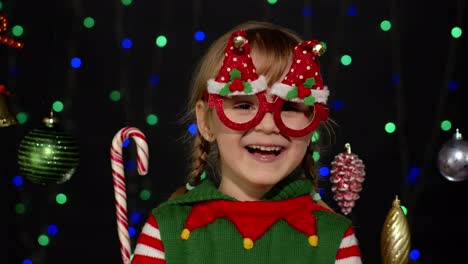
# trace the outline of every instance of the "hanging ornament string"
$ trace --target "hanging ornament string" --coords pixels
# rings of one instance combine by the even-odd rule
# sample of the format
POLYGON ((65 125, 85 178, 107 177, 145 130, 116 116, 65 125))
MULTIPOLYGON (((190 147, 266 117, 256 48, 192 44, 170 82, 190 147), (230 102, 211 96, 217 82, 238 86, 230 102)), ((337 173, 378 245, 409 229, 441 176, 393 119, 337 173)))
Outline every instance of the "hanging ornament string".
POLYGON ((130 263, 130 256, 131 252, 130 245, 130 240, 128 228, 127 209, 126 188, 124 176, 124 170, 122 152, 122 144, 125 139, 131 138, 135 141, 137 149, 137 170, 140 175, 144 175, 147 173, 148 159, 148 151, 147 140, 145 136, 138 128, 132 127, 124 127, 116 133, 113 139, 110 152, 112 172, 113 178, 114 192, 116 203, 116 213, 118 234, 120 245, 121 256, 124 264, 130 263))
POLYGON ((351 145, 347 142, 345 145, 346 150, 340 154, 336 155, 334 159, 331 163, 332 167, 330 180, 332 184, 332 190, 335 194, 333 197, 340 207, 342 212, 346 215, 350 213, 355 205, 355 201, 359 199, 359 193, 362 189, 362 184, 365 179, 365 167, 362 160, 355 154, 351 152, 351 145))
MULTIPOLYGON (((23 43, 17 41, 9 37, 4 36, 0 35, 0 43, 3 43, 9 46, 16 48, 23 48, 23 43)), ((1 14, 0 15, 0 33, 4 32, 7 30, 8 22, 5 16, 1 14)))

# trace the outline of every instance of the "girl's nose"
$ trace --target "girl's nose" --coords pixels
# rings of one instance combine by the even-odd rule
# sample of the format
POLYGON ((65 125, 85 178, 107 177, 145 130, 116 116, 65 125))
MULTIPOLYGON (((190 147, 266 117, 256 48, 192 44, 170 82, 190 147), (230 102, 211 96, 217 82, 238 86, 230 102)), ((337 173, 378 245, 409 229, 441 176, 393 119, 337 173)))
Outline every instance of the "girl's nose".
POLYGON ((273 114, 269 112, 268 111, 258 125, 255 126, 254 130, 260 132, 262 132, 267 134, 274 133, 278 133, 280 132, 274 121, 273 114))

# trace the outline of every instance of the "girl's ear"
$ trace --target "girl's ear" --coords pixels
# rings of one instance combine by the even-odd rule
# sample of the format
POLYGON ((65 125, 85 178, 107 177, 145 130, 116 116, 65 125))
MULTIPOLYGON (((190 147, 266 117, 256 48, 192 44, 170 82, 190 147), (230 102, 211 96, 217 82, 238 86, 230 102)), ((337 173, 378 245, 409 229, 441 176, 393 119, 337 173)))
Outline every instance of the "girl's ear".
POLYGON ((204 101, 200 100, 196 102, 196 110, 195 108, 197 123, 197 127, 199 132, 205 140, 209 142, 213 142, 215 138, 214 137, 213 133, 211 131, 211 124, 210 120, 208 116, 208 111, 207 107, 208 107, 204 101))

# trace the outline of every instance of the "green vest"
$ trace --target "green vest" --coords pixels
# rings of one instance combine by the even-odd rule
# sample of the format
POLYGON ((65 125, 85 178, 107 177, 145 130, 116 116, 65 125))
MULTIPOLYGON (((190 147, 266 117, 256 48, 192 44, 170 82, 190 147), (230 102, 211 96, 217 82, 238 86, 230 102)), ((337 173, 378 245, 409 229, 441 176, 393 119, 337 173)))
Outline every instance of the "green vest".
MULTIPOLYGON (((214 264, 240 264, 253 263, 257 264, 266 263, 271 264, 298 263, 318 263, 322 264, 335 263, 335 258, 344 233, 351 224, 350 220, 345 217, 325 211, 314 211, 319 242, 317 247, 313 247, 308 243, 307 236, 289 225, 286 221, 280 220, 273 224, 260 238, 255 241, 252 249, 248 250, 243 248, 243 239, 233 224, 225 218, 219 218, 206 226, 193 230, 188 240, 182 240, 180 236, 193 203, 203 201, 223 199, 230 200, 236 200, 219 192, 212 182, 205 179, 199 186, 179 198, 165 202, 153 210, 153 214, 157 220, 165 253, 166 263, 171 264, 193 263, 214 264)), ((268 200, 278 200, 291 198, 311 193, 312 187, 310 181, 301 179, 292 181, 282 181, 264 197, 268 200)))

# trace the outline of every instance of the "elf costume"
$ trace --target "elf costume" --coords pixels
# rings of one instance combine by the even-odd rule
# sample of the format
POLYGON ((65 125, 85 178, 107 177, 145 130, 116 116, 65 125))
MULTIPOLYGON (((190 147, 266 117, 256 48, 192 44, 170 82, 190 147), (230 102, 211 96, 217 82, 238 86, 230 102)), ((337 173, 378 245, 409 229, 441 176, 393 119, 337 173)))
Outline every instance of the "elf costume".
POLYGON ((291 180, 285 179, 269 192, 262 201, 241 202, 221 193, 210 180, 205 180, 198 186, 183 196, 162 204, 153 211, 142 231, 132 260, 132 264, 191 263, 224 263, 228 264, 255 263, 361 263, 359 249, 350 220, 334 213, 316 203, 311 197, 312 185, 309 180, 303 179, 291 180))

